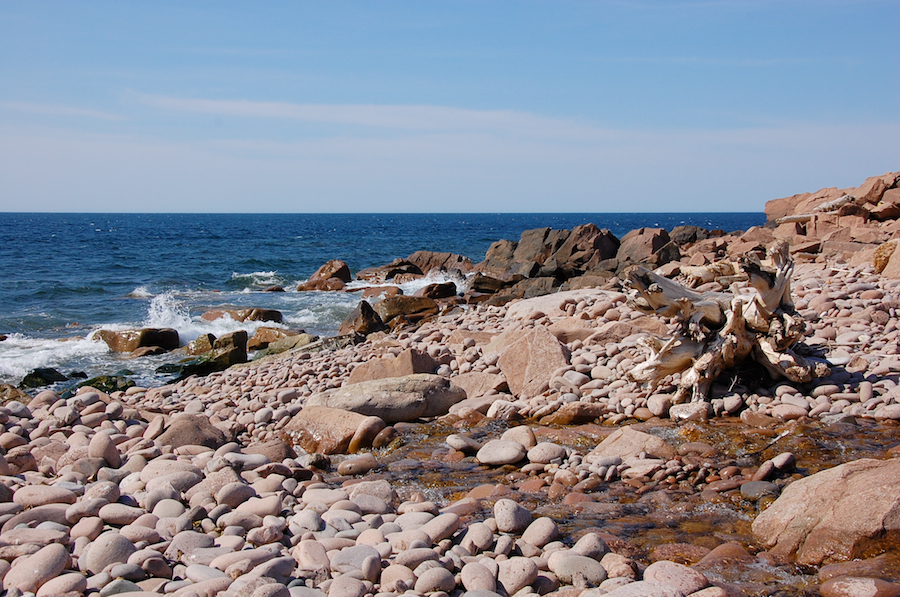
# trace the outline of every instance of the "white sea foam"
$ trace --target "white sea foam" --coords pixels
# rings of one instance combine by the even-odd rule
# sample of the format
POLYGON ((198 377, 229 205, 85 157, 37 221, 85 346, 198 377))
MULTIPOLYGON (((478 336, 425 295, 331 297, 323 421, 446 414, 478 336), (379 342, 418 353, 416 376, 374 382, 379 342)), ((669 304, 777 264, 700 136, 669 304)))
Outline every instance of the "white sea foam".
POLYGON ((74 362, 81 363, 94 360, 99 356, 109 353, 109 349, 104 342, 91 339, 90 335, 66 340, 38 339, 28 337, 21 334, 10 334, 6 340, 0 343, 0 379, 16 383, 27 374, 37 368, 52 368, 63 369, 62 373, 67 373, 66 367, 74 362))
POLYGON ((272 322, 252 321, 239 322, 226 315, 212 321, 205 320, 198 316, 192 317, 184 300, 171 293, 164 293, 153 298, 148 309, 148 315, 142 325, 146 327, 171 328, 177 329, 182 346, 204 334, 210 333, 217 337, 239 330, 247 331, 252 336, 259 327, 285 327, 272 322))
POLYGON ((180 330, 191 325, 191 318, 187 306, 171 292, 167 292, 156 296, 151 301, 149 307, 147 316, 143 323, 144 327, 163 328, 172 328, 180 330))
POLYGON ((299 300, 292 309, 283 311, 284 321, 289 327, 305 329, 311 333, 321 334, 326 333, 334 334, 345 317, 358 303, 361 297, 356 293, 299 293, 295 295, 299 300))
POLYGON ((177 329, 182 346, 203 334, 210 333, 217 337, 242 329, 251 336, 261 327, 275 327, 299 329, 321 336, 333 335, 346 315, 361 300, 358 292, 297 292, 271 293, 234 291, 230 292, 211 292, 205 291, 167 291, 148 298, 145 316, 129 321, 103 324, 81 337, 66 341, 44 339, 38 340, 12 333, 6 341, 0 342, 0 383, 17 383, 29 372, 38 367, 52 367, 65 374, 75 370, 87 372, 91 376, 126 368, 136 372, 135 381, 145 383, 154 379, 154 368, 175 358, 165 355, 132 359, 127 355, 112 353, 96 332, 102 329, 120 331, 144 327, 177 329), (211 321, 203 320, 199 314, 208 309, 262 307, 277 309, 284 316, 284 324, 256 321, 238 322, 227 316, 211 321))
POLYGON ((398 286, 402 291, 404 295, 411 295, 425 287, 431 284, 440 283, 451 281, 455 283, 459 294, 465 292, 471 287, 471 276, 466 276, 452 275, 445 272, 432 272, 422 278, 403 283, 398 285, 390 281, 383 283, 371 283, 364 280, 355 280, 346 286, 350 289, 359 289, 371 287, 379 287, 398 286))
POLYGON ((283 284, 283 278, 275 271, 260 271, 256 272, 244 273, 233 272, 231 278, 232 280, 255 286, 270 286, 283 284))
POLYGON ((404 294, 411 295, 431 284, 453 282, 456 286, 458 293, 462 293, 468 290, 471 283, 469 277, 454 275, 450 275, 444 272, 433 272, 420 279, 415 280, 399 285, 404 294))
POLYGON ((149 298, 155 295, 149 290, 147 286, 142 285, 137 287, 128 294, 127 296, 131 298, 149 298))

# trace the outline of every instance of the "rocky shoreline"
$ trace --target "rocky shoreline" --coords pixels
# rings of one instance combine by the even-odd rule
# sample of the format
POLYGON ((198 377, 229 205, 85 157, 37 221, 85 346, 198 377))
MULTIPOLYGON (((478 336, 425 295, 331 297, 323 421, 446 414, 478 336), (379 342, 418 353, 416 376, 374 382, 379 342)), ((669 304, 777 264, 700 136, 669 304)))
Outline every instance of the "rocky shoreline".
MULTIPOLYGON (((593 226, 572 231, 528 230, 518 242, 498 241, 476 267, 450 254, 422 254, 356 275, 380 284, 370 294, 388 296, 372 306, 365 302, 345 322, 343 341, 296 343, 287 351, 159 387, 107 391, 86 385, 67 398, 47 389, 0 405, 0 574, 6 594, 354 597, 412 595, 491 597, 559 596, 900 595, 897 451, 900 440, 900 351, 898 225, 886 203, 900 201, 897 174, 889 174, 852 189, 771 202, 772 226, 734 235, 697 230, 632 232, 620 241, 593 226), (791 243, 791 307, 806 326, 797 354, 823 365, 820 376, 801 383, 772 379, 760 366, 742 362, 716 377, 705 400, 683 401, 675 397, 684 372, 675 371, 649 389, 628 376, 653 356, 653 339, 669 338, 683 327, 677 315, 649 314, 624 282, 628 265, 639 264, 703 293, 748 288, 735 257, 764 250, 780 240, 791 243), (382 285, 436 269, 465 271, 469 266, 479 272, 465 293, 428 286, 420 297, 401 297, 382 285)), ((350 273, 332 262, 310 281, 313 289, 339 291, 350 273)))

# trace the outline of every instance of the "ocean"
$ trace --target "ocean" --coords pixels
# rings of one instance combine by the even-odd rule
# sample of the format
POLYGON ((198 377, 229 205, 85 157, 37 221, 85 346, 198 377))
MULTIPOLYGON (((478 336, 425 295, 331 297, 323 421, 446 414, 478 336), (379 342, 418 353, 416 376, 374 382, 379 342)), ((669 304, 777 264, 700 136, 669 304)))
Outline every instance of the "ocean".
MULTIPOLYGON (((177 359, 172 354, 134 359, 111 353, 103 342, 94 337, 96 330, 144 327, 171 327, 178 330, 183 345, 206 332, 218 335, 243 328, 252 335, 259 323, 199 319, 204 311, 227 306, 273 308, 284 313, 284 326, 323 336, 334 335, 344 317, 360 300, 361 292, 296 292, 296 287, 329 259, 344 259, 353 272, 422 250, 445 251, 465 255, 477 264, 492 242, 502 239, 517 240, 523 230, 542 227, 565 229, 591 222, 621 237, 630 230, 644 226, 671 228, 684 224, 728 231, 741 230, 766 222, 763 213, 466 214, 74 214, 0 213, 0 332, 0 383, 16 384, 35 367, 54 368, 67 375, 77 371, 91 377, 127 369, 139 385, 165 384, 167 377, 153 372, 160 365, 177 359), (262 292, 271 285, 285 286, 286 293, 262 292)), ((419 281, 403 288, 408 293, 425 283, 419 281)))

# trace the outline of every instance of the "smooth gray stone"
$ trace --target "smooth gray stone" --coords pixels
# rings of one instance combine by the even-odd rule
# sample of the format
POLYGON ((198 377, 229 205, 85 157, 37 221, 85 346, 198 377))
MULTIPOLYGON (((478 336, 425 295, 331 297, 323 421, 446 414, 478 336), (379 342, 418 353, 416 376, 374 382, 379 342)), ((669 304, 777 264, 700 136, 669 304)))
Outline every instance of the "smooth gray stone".
POLYGON ((766 496, 778 496, 780 493, 780 488, 777 484, 765 481, 750 481, 741 485, 740 491, 743 498, 752 501, 757 501, 766 496))

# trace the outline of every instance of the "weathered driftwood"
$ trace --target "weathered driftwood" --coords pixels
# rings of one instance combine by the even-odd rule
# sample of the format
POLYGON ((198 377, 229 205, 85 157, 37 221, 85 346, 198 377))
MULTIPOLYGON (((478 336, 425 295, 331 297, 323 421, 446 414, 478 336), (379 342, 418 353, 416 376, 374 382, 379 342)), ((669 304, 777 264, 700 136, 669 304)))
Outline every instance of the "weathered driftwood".
POLYGON ((854 202, 856 199, 853 195, 846 194, 831 201, 823 203, 815 207, 814 211, 818 213, 825 213, 835 211, 844 206, 854 202))
POLYGON ((729 284, 723 284, 724 287, 735 281, 747 281, 748 277, 740 270, 740 264, 736 262, 724 260, 705 265, 697 266, 684 265, 680 267, 680 278, 685 280, 688 287, 693 288, 709 282, 724 280, 730 280, 729 284))
POLYGON ((779 225, 787 223, 802 223, 807 222, 811 220, 821 214, 799 214, 797 215, 792 215, 783 217, 777 219, 775 223, 779 225))
POLYGON ((750 358, 759 363, 774 377, 802 383, 830 373, 824 362, 807 360, 791 349, 803 336, 804 321, 796 312, 791 297, 790 282, 793 266, 786 242, 778 242, 769 249, 765 266, 753 254, 742 258, 738 264, 749 280, 745 292, 697 292, 639 266, 629 270, 627 284, 631 290, 630 302, 635 308, 674 319, 682 325, 679 333, 667 341, 652 339, 644 342, 651 352, 650 358, 629 372, 629 379, 655 387, 666 377, 675 373, 681 374, 674 400, 678 402, 705 400, 714 380, 724 371, 750 358))

